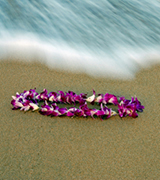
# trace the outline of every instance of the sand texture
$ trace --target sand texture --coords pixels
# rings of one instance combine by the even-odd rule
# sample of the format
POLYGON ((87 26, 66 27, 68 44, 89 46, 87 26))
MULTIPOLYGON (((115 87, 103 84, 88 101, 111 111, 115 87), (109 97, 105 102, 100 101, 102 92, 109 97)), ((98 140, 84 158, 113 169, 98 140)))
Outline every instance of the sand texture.
POLYGON ((0 93, 1 97, 0 110, 0 131, 1 135, 0 154, 0 179, 11 180, 33 179, 56 180, 84 179, 89 180, 135 180, 156 180, 160 179, 160 66, 156 65, 149 69, 145 69, 138 72, 135 79, 126 81, 100 78, 93 78, 83 74, 75 74, 51 70, 43 65, 33 63, 27 64, 14 61, 0 61, 0 93), (40 115, 38 112, 24 112, 17 110, 13 112, 11 103, 11 96, 18 92, 20 93, 35 87, 39 93, 45 88, 49 91, 56 91, 61 90, 66 91, 71 90, 77 93, 87 93, 92 96, 92 88, 98 93, 111 93, 129 98, 135 94, 145 107, 144 113, 139 113, 139 117, 135 119, 128 117, 121 119, 118 115, 102 122, 99 118, 94 119, 90 118, 82 118, 76 117, 72 118, 64 117, 48 117, 40 115))

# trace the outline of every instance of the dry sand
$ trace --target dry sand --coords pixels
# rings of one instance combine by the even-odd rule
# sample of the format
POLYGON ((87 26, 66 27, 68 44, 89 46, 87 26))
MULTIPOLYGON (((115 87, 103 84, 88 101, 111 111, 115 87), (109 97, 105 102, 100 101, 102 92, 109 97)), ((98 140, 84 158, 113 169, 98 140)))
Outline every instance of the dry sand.
POLYGON ((128 81, 116 80, 97 78, 93 78, 83 74, 75 74, 64 72, 60 72, 48 69, 46 66, 34 63, 28 64, 11 61, 0 61, 0 77, 1 81, 0 92, 1 97, 0 110, 0 124, 1 140, 0 149, 1 157, 0 162, 1 166, 0 175, 0 179, 13 180, 23 179, 66 180, 74 179, 117 180, 121 179, 126 180, 134 179, 143 180, 156 180, 160 179, 160 88, 160 66, 155 66, 149 69, 142 70, 137 74, 135 79, 128 81), (61 90, 66 91, 71 90, 77 93, 84 92, 91 96, 93 88, 98 93, 111 93, 129 98, 135 94, 145 107, 144 113, 139 113, 139 117, 135 119, 128 117, 122 119, 116 116, 102 122, 99 118, 94 119, 90 118, 45 117, 36 112, 29 112, 13 111, 10 103, 12 94, 19 93, 36 87, 39 93, 45 88, 49 91, 56 91, 61 90))

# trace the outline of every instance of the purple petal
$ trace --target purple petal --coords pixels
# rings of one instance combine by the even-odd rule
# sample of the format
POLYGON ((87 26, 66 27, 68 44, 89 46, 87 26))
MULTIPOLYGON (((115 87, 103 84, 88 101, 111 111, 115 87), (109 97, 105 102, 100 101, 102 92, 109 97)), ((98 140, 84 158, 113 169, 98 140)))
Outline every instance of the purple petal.
POLYGON ((115 105, 119 104, 118 103, 118 100, 116 96, 108 93, 106 93, 103 98, 103 102, 104 104, 111 103, 115 105))
POLYGON ((57 100, 60 102, 66 103, 66 100, 65 95, 63 91, 57 91, 61 94, 58 94, 57 100))
POLYGON ((138 111, 143 112, 144 106, 142 106, 140 100, 139 102, 136 96, 135 101, 133 97, 132 96, 131 103, 131 104, 135 104, 137 112, 138 111))
POLYGON ((74 113, 69 111, 68 111, 66 115, 66 116, 70 117, 74 116, 74 113))
POLYGON ((74 114, 75 114, 75 115, 80 117, 84 115, 83 111, 79 109, 77 109, 74 114))
POLYGON ((55 92, 50 92, 48 96, 49 100, 49 101, 56 102, 57 102, 57 98, 58 94, 55 92))
POLYGON ((29 103, 31 109, 34 111, 39 109, 39 106, 37 104, 33 103, 29 103))
POLYGON ((51 116, 59 116, 61 114, 57 111, 59 110, 53 110, 51 114, 51 116))
POLYGON ((62 115, 63 115, 67 113, 67 108, 59 108, 58 110, 61 116, 62 115))
POLYGON ((42 92, 38 95, 35 97, 39 100, 48 100, 47 90, 45 89, 44 88, 43 92, 42 92))
POLYGON ((28 111, 30 108, 30 104, 29 106, 30 102, 31 101, 27 100, 23 103, 23 108, 22 106, 20 110, 28 111))
POLYGON ((97 98, 96 97, 95 102, 98 102, 99 104, 103 102, 104 95, 103 94, 99 94, 97 98))

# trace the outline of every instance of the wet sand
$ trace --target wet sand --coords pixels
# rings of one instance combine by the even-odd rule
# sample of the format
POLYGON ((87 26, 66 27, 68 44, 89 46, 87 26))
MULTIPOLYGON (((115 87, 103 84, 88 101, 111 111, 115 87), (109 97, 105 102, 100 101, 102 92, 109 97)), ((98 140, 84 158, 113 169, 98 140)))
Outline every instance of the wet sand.
POLYGON ((139 71, 134 80, 114 80, 109 78, 93 78, 83 74, 76 74, 52 70, 43 65, 33 63, 27 64, 15 61, 0 61, 0 72, 1 85, 0 92, 1 98, 0 109, 1 155, 1 163, 0 179, 14 180, 21 179, 42 179, 46 180, 55 179, 76 179, 115 180, 120 179, 157 180, 160 176, 160 81, 160 66, 156 65, 150 68, 139 71), (10 103, 12 94, 19 93, 36 87, 39 93, 45 88, 49 91, 56 91, 61 90, 66 91, 71 90, 77 93, 87 93, 92 96, 92 88, 98 93, 111 93, 129 98, 135 94, 145 107, 144 112, 139 114, 139 117, 135 119, 128 117, 121 119, 118 115, 106 120, 102 121, 98 118, 94 119, 90 118, 82 118, 76 117, 72 118, 64 117, 48 117, 40 115, 38 112, 29 112, 13 111, 10 103))

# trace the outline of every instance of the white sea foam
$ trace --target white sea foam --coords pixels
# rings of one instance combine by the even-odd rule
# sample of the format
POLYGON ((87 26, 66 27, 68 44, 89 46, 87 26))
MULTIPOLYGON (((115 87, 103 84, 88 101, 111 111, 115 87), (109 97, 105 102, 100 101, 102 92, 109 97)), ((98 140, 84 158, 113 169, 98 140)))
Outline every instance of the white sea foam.
POLYGON ((141 68, 145 68, 150 66, 156 63, 160 63, 160 47, 156 47, 143 49, 132 49, 128 47, 124 47, 118 48, 113 52, 111 54, 89 51, 82 48, 78 50, 72 47, 70 47, 66 44, 62 43, 57 44, 56 42, 52 41, 48 42, 42 41, 32 34, 28 34, 24 35, 19 35, 12 37, 7 36, 3 36, 4 38, 0 40, 0 59, 14 59, 27 62, 38 61, 46 65, 50 68, 62 70, 66 71, 71 71, 75 73, 85 73, 92 76, 99 77, 127 79, 134 78, 137 71, 141 68))

